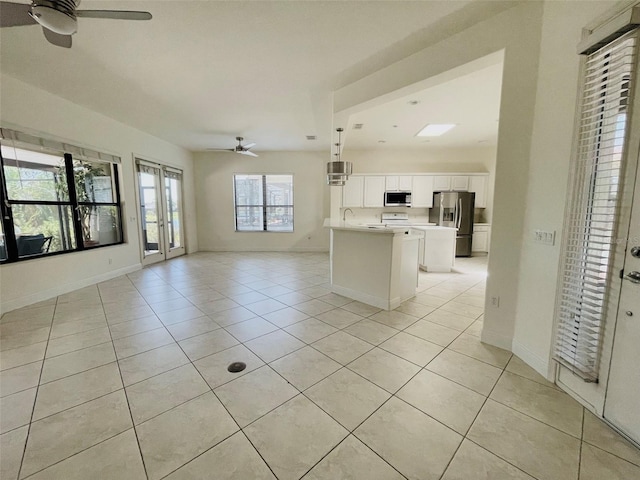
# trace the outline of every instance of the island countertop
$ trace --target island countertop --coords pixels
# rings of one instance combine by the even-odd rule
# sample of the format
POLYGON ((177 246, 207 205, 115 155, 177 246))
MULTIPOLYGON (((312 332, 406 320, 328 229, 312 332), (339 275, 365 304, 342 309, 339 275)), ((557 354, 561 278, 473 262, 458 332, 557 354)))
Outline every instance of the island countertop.
POLYGON ((330 228, 336 230, 346 230, 380 234, 405 234, 412 226, 387 226, 383 224, 357 224, 329 218, 326 218, 323 226, 326 228, 330 228))

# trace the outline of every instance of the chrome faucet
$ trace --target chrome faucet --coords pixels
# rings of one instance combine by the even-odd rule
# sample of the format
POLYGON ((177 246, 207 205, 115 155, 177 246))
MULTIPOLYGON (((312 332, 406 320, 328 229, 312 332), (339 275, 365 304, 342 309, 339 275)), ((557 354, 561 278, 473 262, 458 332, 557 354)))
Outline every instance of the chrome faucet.
POLYGON ((351 212, 355 217, 355 215, 351 208, 346 208, 343 213, 343 222, 346 221, 346 215, 347 211, 351 212))

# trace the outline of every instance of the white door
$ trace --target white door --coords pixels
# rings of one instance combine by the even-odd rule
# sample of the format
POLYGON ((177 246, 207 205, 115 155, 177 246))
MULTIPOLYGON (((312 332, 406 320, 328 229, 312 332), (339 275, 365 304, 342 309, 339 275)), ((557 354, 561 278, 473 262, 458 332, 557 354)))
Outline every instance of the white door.
POLYGON ((604 417, 636 442, 640 444, 640 180, 637 175, 627 247, 624 263, 622 286, 615 331, 610 371, 605 400, 604 417))
POLYGON ((138 195, 140 212, 140 224, 142 260, 142 265, 148 265, 174 257, 185 253, 182 205, 182 175, 180 171, 137 160, 138 195))
POLYGON ((165 221, 165 258, 171 258, 185 254, 184 235, 184 228, 182 199, 183 195, 182 188, 182 171, 165 167, 162 172, 164 181, 164 203, 165 209, 164 215, 165 221))

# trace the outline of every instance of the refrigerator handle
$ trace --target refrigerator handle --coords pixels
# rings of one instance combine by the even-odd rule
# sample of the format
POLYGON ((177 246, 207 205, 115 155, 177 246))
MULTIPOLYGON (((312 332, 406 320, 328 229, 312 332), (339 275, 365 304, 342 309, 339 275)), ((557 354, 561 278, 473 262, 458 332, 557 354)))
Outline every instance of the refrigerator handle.
POLYGON ((458 230, 460 227, 462 215, 462 199, 459 199, 458 201, 459 207, 457 210, 458 217, 457 220, 457 225, 456 223, 458 230))
POLYGON ((458 205, 457 200, 454 205, 454 209, 453 224, 455 226, 457 225, 458 211, 458 205))

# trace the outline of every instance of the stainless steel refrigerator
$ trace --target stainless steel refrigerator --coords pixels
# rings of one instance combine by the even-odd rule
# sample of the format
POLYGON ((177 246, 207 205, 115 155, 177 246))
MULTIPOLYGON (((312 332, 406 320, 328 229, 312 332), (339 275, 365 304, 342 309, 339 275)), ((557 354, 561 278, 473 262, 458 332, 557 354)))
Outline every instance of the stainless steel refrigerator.
POLYGON ((456 244, 456 256, 471 256, 474 211, 475 193, 471 192, 434 192, 433 208, 431 208, 429 218, 431 223, 435 223, 440 226, 453 227, 457 229, 456 244))

